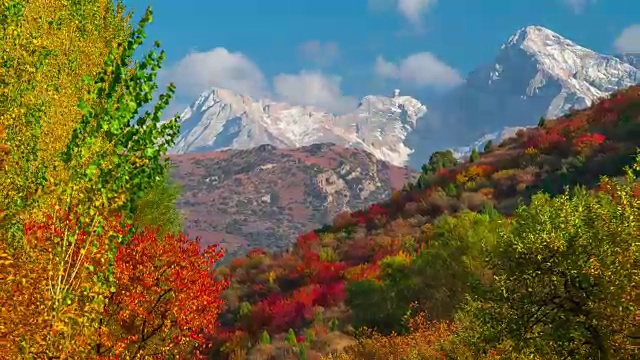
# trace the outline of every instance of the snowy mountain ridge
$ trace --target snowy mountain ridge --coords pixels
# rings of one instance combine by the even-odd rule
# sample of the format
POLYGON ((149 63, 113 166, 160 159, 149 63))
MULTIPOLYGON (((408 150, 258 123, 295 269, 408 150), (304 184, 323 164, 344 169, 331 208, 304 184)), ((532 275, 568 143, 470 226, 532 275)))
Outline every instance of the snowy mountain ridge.
POLYGON ((171 152, 176 154, 227 149, 248 149, 263 144, 269 144, 282 148, 291 148, 305 146, 317 143, 334 143, 340 145, 363 148, 382 160, 395 164, 402 165, 406 162, 411 151, 403 143, 406 136, 416 125, 417 119, 423 116, 428 109, 417 100, 408 96, 400 96, 397 89, 392 97, 369 95, 363 98, 356 110, 349 114, 337 116, 318 108, 310 106, 295 106, 266 99, 256 99, 222 88, 213 88, 201 94, 199 98, 180 115, 183 132, 171 152))
POLYGON ((392 164, 420 168, 433 151, 451 148, 461 156, 490 139, 498 141, 518 129, 536 124, 540 116, 555 118, 571 110, 584 108, 612 92, 640 82, 637 54, 612 56, 598 53, 577 44, 548 29, 538 26, 527 26, 514 33, 500 48, 494 61, 479 67, 470 73, 464 82, 427 107, 415 98, 400 95, 397 89, 392 96, 365 96, 354 112, 337 116, 316 107, 291 105, 266 99, 255 99, 223 89, 213 88, 205 92, 181 114, 182 133, 171 153, 181 153, 210 151, 230 148, 245 149, 267 143, 282 148, 290 148, 326 142, 344 146, 359 147, 392 164))

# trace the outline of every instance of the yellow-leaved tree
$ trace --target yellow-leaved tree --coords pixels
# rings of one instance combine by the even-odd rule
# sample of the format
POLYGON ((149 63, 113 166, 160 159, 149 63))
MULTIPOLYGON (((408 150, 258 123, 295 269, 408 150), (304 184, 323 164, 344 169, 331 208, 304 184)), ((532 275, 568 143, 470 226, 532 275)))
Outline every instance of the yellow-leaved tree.
POLYGON ((123 6, 110 0, 76 0, 44 1, 0 0, 0 49, 0 123, 6 132, 0 142, 11 146, 11 156, 7 161, 7 168, 0 180, 0 207, 6 214, 5 220, 10 222, 0 229, 0 234, 9 240, 11 246, 16 246, 22 236, 21 225, 28 216, 36 216, 37 210, 49 205, 43 197, 34 196, 68 181, 68 167, 56 156, 67 146, 73 130, 81 120, 82 114, 77 105, 79 101, 87 92, 92 85, 81 81, 83 76, 96 76, 103 66, 104 60, 111 49, 121 47, 128 39, 130 30, 129 15, 125 14, 123 6))
MULTIPOLYGON (((2 0, 0 9, 2 61, 0 76, 0 127, 7 131, 0 139, 2 150, 9 150, 0 178, 0 259, 3 269, 0 285, 0 353, 11 358, 86 358, 95 356, 95 346, 104 336, 100 323, 117 288, 131 286, 115 275, 116 254, 130 242, 136 230, 131 224, 144 202, 154 198, 153 189, 166 179, 167 165, 161 158, 177 137, 180 125, 174 120, 160 124, 160 116, 175 88, 171 84, 150 111, 140 114, 139 109, 150 103, 157 88, 155 79, 164 57, 164 52, 156 52, 159 44, 134 62, 133 55, 145 38, 144 27, 153 19, 149 8, 135 29, 130 27, 120 2, 79 0, 47 2, 43 1, 2 0)), ((220 286, 211 284, 207 291, 214 300, 220 286)), ((158 221, 142 217, 141 224, 158 221)))

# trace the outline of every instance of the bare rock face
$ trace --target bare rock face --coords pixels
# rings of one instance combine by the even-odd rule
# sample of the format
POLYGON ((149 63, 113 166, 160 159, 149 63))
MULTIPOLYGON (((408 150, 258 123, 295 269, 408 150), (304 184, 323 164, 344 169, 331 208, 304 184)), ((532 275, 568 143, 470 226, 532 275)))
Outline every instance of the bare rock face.
POLYGON ((314 229, 332 221, 333 217, 342 211, 352 211, 386 199, 393 189, 400 189, 405 183, 415 180, 417 173, 407 168, 396 166, 380 160, 373 155, 361 149, 341 147, 333 144, 316 144, 295 149, 279 149, 271 145, 263 145, 247 150, 230 150, 207 153, 195 153, 169 156, 174 166, 173 177, 185 186, 179 205, 186 215, 186 231, 192 236, 200 236, 204 243, 221 242, 232 252, 243 252, 250 248, 259 247, 274 250, 287 248, 300 233, 314 229))

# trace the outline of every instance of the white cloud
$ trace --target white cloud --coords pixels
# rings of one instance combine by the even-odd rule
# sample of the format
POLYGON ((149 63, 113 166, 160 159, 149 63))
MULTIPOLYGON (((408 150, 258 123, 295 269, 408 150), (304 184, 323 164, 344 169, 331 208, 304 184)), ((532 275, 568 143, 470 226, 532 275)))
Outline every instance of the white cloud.
POLYGON ((376 60, 374 70, 377 75, 382 78, 399 80, 417 87, 433 86, 438 87, 448 87, 457 85, 464 80, 456 70, 440 60, 432 54, 428 52, 421 52, 409 56, 401 61, 397 64, 385 60, 382 56, 378 56, 376 60))
POLYGON ((302 71, 298 74, 281 74, 274 77, 273 82, 274 90, 277 96, 282 100, 293 104, 306 105, 313 105, 335 113, 343 113, 354 109, 357 105, 357 101, 355 98, 343 95, 340 88, 341 80, 340 76, 328 76, 316 71, 302 71))
POLYGON ((436 0, 398 0, 398 9, 402 15, 414 25, 418 26, 421 25, 421 19, 422 15, 428 11, 430 7, 436 3, 436 0))
POLYGON ((265 79, 261 71, 254 63, 241 53, 237 52, 231 52, 224 48, 219 47, 205 52, 192 52, 172 66, 160 72, 159 77, 159 83, 167 83, 171 81, 175 84, 179 93, 189 97, 193 97, 213 86, 227 88, 247 95, 260 96, 265 94, 267 86, 265 79))
POLYGON ((597 0, 562 0, 564 4, 570 8, 576 14, 577 14, 581 13, 588 4, 595 4, 597 0))
POLYGON ((375 11, 384 11, 391 7, 395 7, 397 11, 409 21, 413 25, 420 28, 422 24, 422 17, 438 0, 368 0, 369 9, 375 11))
POLYGON ((299 55, 312 61, 320 66, 328 66, 334 63, 340 56, 340 51, 337 43, 331 41, 327 42, 322 42, 317 40, 313 40, 301 44, 298 48, 299 55))
POLYGON ((185 107, 185 101, 192 101, 200 94, 213 86, 230 89, 239 93, 257 98, 269 98, 287 102, 293 105, 313 105, 331 112, 339 113, 354 109, 357 104, 356 99, 342 94, 340 87, 342 79, 338 76, 327 75, 317 71, 302 71, 297 74, 279 74, 272 79, 272 86, 256 64, 239 52, 231 52, 224 48, 219 47, 206 52, 192 52, 165 70, 161 70, 158 76, 158 82, 162 89, 165 83, 172 81, 176 84, 176 98, 164 113, 164 117, 170 118, 176 111, 181 112, 185 107))
POLYGON ((640 24, 634 24, 624 29, 615 41, 614 45, 617 51, 624 53, 631 53, 640 52, 640 24))

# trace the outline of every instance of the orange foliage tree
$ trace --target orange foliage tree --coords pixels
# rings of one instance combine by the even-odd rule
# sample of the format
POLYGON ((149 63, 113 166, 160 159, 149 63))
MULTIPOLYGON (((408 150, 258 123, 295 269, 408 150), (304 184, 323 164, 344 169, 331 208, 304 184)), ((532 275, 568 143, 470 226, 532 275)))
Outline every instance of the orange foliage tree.
POLYGON ((42 221, 29 220, 24 226, 24 245, 21 249, 10 252, 6 242, 0 242, 0 253, 4 254, 3 269, 4 275, 0 284, 0 294, 9 295, 0 297, 0 335, 9 347, 0 351, 12 358, 21 356, 49 357, 53 356, 68 357, 89 357, 91 344, 96 342, 98 335, 95 329, 109 291, 108 285, 110 248, 128 233, 117 218, 102 223, 94 222, 92 227, 81 226, 80 215, 73 209, 63 209, 54 205, 42 221))
POLYGON ((217 317, 222 308, 221 293, 228 287, 229 279, 218 280, 213 266, 223 257, 223 250, 216 245, 207 246, 201 253, 199 239, 191 240, 183 234, 179 235, 170 234, 160 237, 154 229, 147 228, 139 234, 134 235, 131 241, 119 248, 115 260, 116 291, 109 298, 101 324, 101 342, 96 345, 96 352, 100 355, 110 355, 134 359, 151 356, 184 355, 204 344, 205 338, 213 334, 217 325, 217 317))

